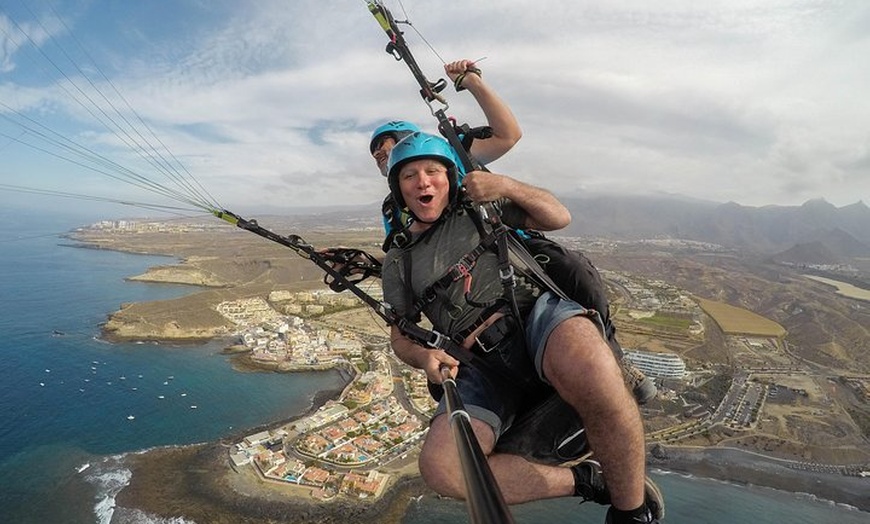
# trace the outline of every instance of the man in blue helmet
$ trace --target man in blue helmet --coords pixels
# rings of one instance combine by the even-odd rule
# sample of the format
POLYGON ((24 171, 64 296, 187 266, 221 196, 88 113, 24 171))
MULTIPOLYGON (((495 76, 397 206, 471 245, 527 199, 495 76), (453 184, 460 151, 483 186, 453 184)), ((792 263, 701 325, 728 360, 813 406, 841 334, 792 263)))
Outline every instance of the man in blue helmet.
MULTIPOLYGON (((621 359, 625 379, 639 403, 645 403, 655 397, 657 390, 654 383, 624 357, 622 349, 615 336, 615 329, 609 315, 609 305, 603 281, 594 265, 582 254, 569 252, 557 244, 536 237, 528 240, 529 246, 536 249, 539 261, 546 260, 545 269, 572 298, 586 307, 597 310, 603 317, 608 341, 616 355, 621 359)), ((445 65, 445 72, 454 84, 457 90, 466 89, 474 96, 485 116, 493 134, 489 138, 472 141, 470 153, 480 163, 486 165, 507 153, 523 136, 517 120, 508 106, 483 79, 481 70, 468 60, 458 60, 445 65)), ((377 127, 373 132, 370 141, 370 152, 382 175, 387 177, 387 163, 390 152, 397 142, 409 135, 422 129, 408 121, 394 120, 377 127)), ((385 230, 385 238, 382 248, 385 253, 408 224, 409 216, 389 193, 382 203, 382 217, 385 230)))
MULTIPOLYGON (((483 79, 481 70, 470 60, 464 59, 449 63, 444 66, 445 72, 454 84, 457 91, 468 90, 478 103, 486 119, 491 135, 484 140, 476 140, 472 142, 470 154, 483 164, 487 164, 501 157, 513 147, 523 135, 517 120, 508 106, 483 79)), ((390 150, 399 140, 412 133, 420 130, 418 126, 408 121, 394 120, 377 127, 373 132, 370 141, 370 151, 382 175, 386 177, 386 165, 390 150)), ((386 253, 394 237, 407 223, 407 216, 388 194, 382 205, 382 212, 386 234, 383 249, 386 253)))
MULTIPOLYGON (((515 250, 508 256, 483 246, 493 234, 479 218, 476 205, 486 203, 488 212, 509 227, 547 231, 563 228, 570 222, 570 213, 551 193, 503 175, 479 171, 467 173, 460 186, 454 154, 444 139, 415 131, 393 146, 386 169, 392 196, 411 214, 408 243, 389 249, 382 270, 384 298, 396 313, 415 322, 422 312, 436 329, 487 363, 483 367, 464 365, 444 351, 420 346, 393 325, 390 342, 397 357, 413 367, 424 370, 432 383, 441 383, 440 367, 447 366, 456 381, 474 430, 507 503, 511 504, 574 494, 609 506, 606 521, 611 524, 659 522, 664 510, 659 491, 645 475, 645 453, 642 423, 637 405, 622 381, 620 367, 603 337, 603 327, 596 312, 559 297, 536 281, 515 250), (519 412, 553 390, 576 411, 585 424, 587 438, 598 462, 586 460, 570 468, 535 463, 523 456, 495 451, 500 437, 508 430, 519 412), (506 263, 518 276, 515 285, 505 285, 506 263)), ((429 486, 442 495, 458 498, 466 497, 456 447, 442 401, 432 421, 419 461, 421 474, 429 486)))
MULTIPOLYGON (((445 71, 457 90, 468 90, 474 97, 484 114, 488 126, 492 131, 491 136, 484 140, 473 141, 470 152, 481 164, 488 164, 504 155, 521 139, 522 132, 517 120, 508 106, 483 79, 482 72, 472 61, 464 59, 449 63, 444 66, 445 71)), ((370 151, 383 176, 387 176, 386 165, 389 153, 397 141, 411 133, 420 130, 415 124, 406 121, 396 120, 375 128, 370 141, 370 151)))

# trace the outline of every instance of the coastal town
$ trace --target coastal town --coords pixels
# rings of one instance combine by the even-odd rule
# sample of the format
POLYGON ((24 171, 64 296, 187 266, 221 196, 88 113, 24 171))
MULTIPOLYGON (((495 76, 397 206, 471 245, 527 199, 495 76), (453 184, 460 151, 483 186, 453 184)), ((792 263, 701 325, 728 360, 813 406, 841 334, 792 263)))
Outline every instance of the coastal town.
MULTIPOLYGON (((338 399, 326 403, 313 415, 273 429, 249 435, 235 445, 228 457, 235 469, 250 467, 265 481, 309 488, 309 496, 326 501, 340 495, 361 499, 379 496, 392 479, 384 467, 412 457, 425 435, 428 418, 435 406, 428 392, 424 375, 395 359, 384 338, 359 336, 352 327, 337 328, 315 327, 317 317, 329 311, 362 307, 351 294, 322 291, 299 293, 273 292, 267 297, 220 303, 217 310, 240 326, 238 336, 251 361, 285 371, 300 371, 345 366, 353 369, 355 377, 338 399)), ((626 358, 658 383, 659 391, 655 406, 644 409, 650 424, 647 436, 648 442, 675 445, 722 431, 733 437, 749 435, 772 422, 772 414, 790 406, 808 404, 822 392, 792 385, 793 377, 805 375, 806 369, 788 354, 788 347, 776 325, 763 323, 754 333, 732 334, 726 342, 741 362, 719 400, 700 399, 691 392, 725 374, 723 367, 689 362, 674 352, 626 349, 626 358), (665 414, 667 405, 679 407, 678 415, 665 414)), ((604 272, 609 282, 631 299, 620 311, 636 322, 664 323, 670 331, 677 325, 686 341, 704 339, 704 309, 682 291, 662 281, 647 281, 625 274, 604 272)), ((870 476, 870 463, 828 464, 797 457, 784 461, 791 469, 829 472, 853 476, 870 476)), ((846 376, 844 380, 859 398, 870 399, 870 379, 846 376)))
POLYGON ((229 458, 234 468, 251 467, 266 481, 287 483, 311 488, 312 497, 327 500, 339 495, 362 498, 380 496, 391 479, 391 475, 377 469, 393 462, 406 461, 425 435, 428 418, 435 406, 426 387, 425 374, 398 361, 386 345, 386 340, 371 340, 367 343, 351 328, 339 329, 316 327, 300 315, 315 316, 334 309, 359 307, 358 299, 346 292, 317 291, 300 293, 272 292, 267 299, 253 298, 220 303, 217 310, 240 327, 238 334, 252 364, 275 367, 282 371, 308 371, 342 366, 352 370, 354 377, 338 399, 328 402, 310 416, 283 426, 249 435, 235 445, 229 458))
MULTIPOLYGON (((563 246, 591 249, 607 269, 599 269, 606 283, 619 338, 629 360, 657 383, 658 396, 642 407, 652 466, 673 467, 672 454, 690 450, 741 450, 796 472, 832 474, 864 481, 870 470, 866 439, 870 432, 870 419, 864 415, 870 402, 870 375, 863 366, 821 364, 806 336, 795 336, 794 324, 787 330, 777 319, 804 316, 811 307, 818 308, 826 288, 806 285, 817 280, 795 276, 794 286, 784 280, 779 318, 774 319, 714 298, 721 278, 710 270, 672 256, 701 260, 734 259, 734 252, 713 244, 676 240, 631 242, 596 239, 559 238, 563 246)), ((106 325, 134 325, 132 338, 147 333, 150 325, 173 325, 173 330, 156 330, 154 337, 183 336, 194 329, 232 340, 229 349, 245 366, 288 373, 339 368, 350 379, 341 393, 304 417, 239 436, 225 451, 226 469, 293 496, 316 501, 378 500, 403 476, 416 476, 416 458, 434 408, 423 374, 398 361, 389 348, 386 328, 353 294, 330 292, 319 280, 310 282, 304 273, 296 289, 268 276, 273 273, 287 274, 285 252, 259 254, 257 244, 233 237, 233 243, 243 245, 232 264, 217 265, 207 250, 183 251, 185 258, 180 264, 155 268, 134 280, 165 282, 209 281, 232 292, 202 293, 195 310, 212 310, 216 319, 201 313, 202 323, 187 328, 182 317, 143 324, 149 312, 125 305, 106 325), (246 281, 265 279, 276 283, 248 289, 246 281)), ((106 224, 81 236, 116 250, 122 245, 147 243, 160 251, 162 239, 179 234, 205 236, 210 245, 220 246, 231 232, 188 225, 148 225, 106 224)), ((753 281, 729 280, 729 292, 754 293, 753 281)), ((851 311, 862 311, 868 302, 850 297, 851 311)), ((380 300, 379 285, 365 290, 380 300)), ((331 236, 326 245, 342 242, 331 236)), ((155 308, 156 316, 170 308, 155 308)), ((365 234, 349 230, 348 236, 365 234)))

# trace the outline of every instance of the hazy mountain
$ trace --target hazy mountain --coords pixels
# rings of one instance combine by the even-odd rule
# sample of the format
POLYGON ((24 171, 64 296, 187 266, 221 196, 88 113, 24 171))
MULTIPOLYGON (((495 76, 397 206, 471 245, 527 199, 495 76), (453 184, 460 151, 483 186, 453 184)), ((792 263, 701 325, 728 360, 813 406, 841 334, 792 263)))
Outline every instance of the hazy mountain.
POLYGON ((774 206, 754 207, 744 206, 731 202, 723 204, 671 196, 634 197, 630 196, 592 196, 563 198, 575 218, 565 233, 569 235, 609 236, 630 239, 657 237, 671 237, 708 242, 769 254, 784 252, 800 244, 820 244, 805 250, 821 257, 837 260, 859 256, 870 256, 870 208, 862 202, 838 208, 821 199, 811 200, 800 206, 774 206))
MULTIPOLYGON (((579 197, 560 197, 573 214, 572 224, 558 234, 573 236, 599 236, 631 240, 658 237, 679 238, 707 242, 772 256, 778 260, 800 263, 838 263, 854 257, 870 257, 870 207, 861 202, 838 208, 822 199, 811 200, 799 206, 776 206, 750 207, 731 202, 723 203, 694 199, 676 195, 635 196, 621 195, 590 195, 579 197)), ((297 225, 314 226, 319 223, 356 227, 363 226, 380 227, 380 202, 362 206, 343 206, 338 208, 295 209, 289 218, 284 212, 284 217, 297 225)))
POLYGON ((771 259, 777 262, 784 262, 798 264, 831 265, 840 262, 841 258, 835 255, 819 240, 814 242, 797 244, 791 248, 775 255, 771 259))

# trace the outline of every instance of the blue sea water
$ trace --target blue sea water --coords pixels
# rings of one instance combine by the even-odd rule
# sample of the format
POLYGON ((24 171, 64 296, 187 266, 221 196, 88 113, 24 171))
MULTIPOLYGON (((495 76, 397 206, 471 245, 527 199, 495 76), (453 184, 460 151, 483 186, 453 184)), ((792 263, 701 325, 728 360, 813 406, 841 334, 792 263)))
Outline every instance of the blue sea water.
MULTIPOLYGON (((803 494, 790 493, 761 487, 737 485, 724 482, 653 470, 650 474, 665 495, 666 505, 665 524, 867 524, 870 520, 870 514, 803 494)), ((586 524, 599 524, 604 522, 606 509, 591 502, 581 504, 574 498, 551 499, 512 507, 512 514, 517 524, 557 523, 586 524)), ((405 516, 402 524, 459 524, 468 522, 465 505, 461 502, 424 498, 412 504, 405 516)))
MULTIPOLYGON (((69 247, 57 234, 88 222, 83 217, 0 215, 0 415, 0 522, 93 524, 118 521, 113 497, 129 481, 130 473, 124 466, 124 455, 159 446, 180 445, 215 440, 268 422, 288 418, 307 409, 316 390, 336 387, 341 381, 337 373, 296 374, 242 373, 233 370, 219 343, 180 347, 141 344, 108 344, 97 339, 100 323, 123 302, 164 299, 192 292, 190 287, 132 283, 123 279, 169 259, 69 247)), ((802 495, 667 474, 654 474, 667 497, 669 523, 772 523, 853 524, 870 522, 869 514, 802 495)), ((604 509, 591 503, 580 505, 571 498, 515 506, 513 513, 519 523, 603 522, 604 509)), ((411 505, 403 523, 426 524, 468 522, 464 504, 457 502, 425 498, 411 505)), ((151 516, 125 514, 125 521, 163 522, 151 516)))
POLYGON ((298 374, 234 372, 219 343, 177 347, 148 344, 108 344, 98 339, 100 324, 124 302, 165 299, 193 292, 191 287, 127 282, 124 277, 140 274, 149 266, 174 262, 170 258, 132 255, 72 247, 56 235, 82 224, 58 217, 16 216, 0 216, 0 452, 0 523, 88 523, 112 521, 112 496, 128 481, 129 473, 123 466, 123 454, 155 447, 211 441, 266 423, 288 418, 307 409, 316 391, 338 387, 343 382, 337 372, 298 374))

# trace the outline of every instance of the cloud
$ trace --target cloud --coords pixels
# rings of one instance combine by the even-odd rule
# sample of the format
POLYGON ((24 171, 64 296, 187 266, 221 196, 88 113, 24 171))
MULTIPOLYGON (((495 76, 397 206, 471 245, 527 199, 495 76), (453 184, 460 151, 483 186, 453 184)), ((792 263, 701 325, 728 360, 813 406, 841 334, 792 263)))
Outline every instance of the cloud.
MULTIPOLYGON (((864 30, 870 18, 870 5, 857 1, 738 1, 707 6, 684 0, 599 2, 583 1, 496 1, 424 3, 403 2, 414 27, 402 26, 422 69, 433 80, 443 75, 441 60, 483 57, 484 77, 512 107, 525 133, 521 143, 491 168, 560 192, 603 190, 626 192, 655 191, 750 205, 793 204, 821 196, 840 206, 870 193, 866 167, 870 105, 864 93, 870 79, 870 39, 864 30)), ((406 66, 384 53, 386 37, 362 4, 275 1, 248 4, 180 2, 159 12, 132 5, 113 6, 112 16, 126 25, 103 36, 91 32, 84 42, 112 81, 91 78, 133 122, 126 101, 194 175, 226 205, 361 203, 378 201, 386 189, 365 149, 371 128, 387 119, 406 118, 434 131, 435 122, 406 66)), ((22 108, 37 108, 54 123, 65 113, 70 134, 114 150, 112 154, 141 165, 117 136, 99 128, 90 116, 58 90, 61 80, 48 84, 0 82, 0 96, 22 108)), ((446 89, 450 114, 477 126, 485 120, 471 95, 446 89)), ((22 74, 21 48, 6 38, 0 52, 0 67, 22 74)), ((94 26, 100 1, 87 12, 65 18, 74 34, 94 26)), ((398 3, 388 2, 398 20, 406 17, 398 3)), ((76 71, 71 77, 81 86, 90 85, 76 71)), ((38 24, 28 23, 38 37, 38 24)))

